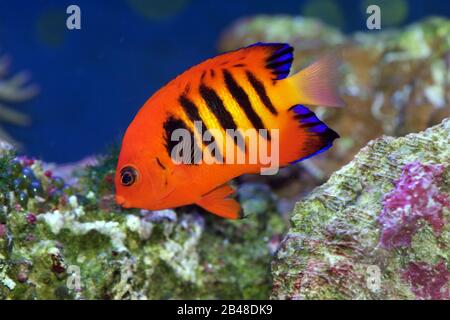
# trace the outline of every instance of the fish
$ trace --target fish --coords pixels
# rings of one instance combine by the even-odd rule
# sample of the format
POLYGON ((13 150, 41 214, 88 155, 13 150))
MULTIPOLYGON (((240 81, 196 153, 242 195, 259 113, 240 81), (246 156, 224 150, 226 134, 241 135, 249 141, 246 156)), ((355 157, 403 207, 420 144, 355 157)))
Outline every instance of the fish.
POLYGON ((139 110, 127 129, 123 138, 115 176, 116 203, 125 208, 138 208, 153 211, 195 204, 209 212, 226 219, 238 219, 244 217, 240 205, 233 197, 235 191, 228 182, 241 175, 259 173, 267 165, 259 158, 252 162, 248 161, 256 150, 262 150, 264 145, 270 154, 278 154, 274 161, 277 166, 284 167, 314 156, 330 148, 339 135, 318 118, 308 106, 316 105, 334 107, 345 106, 338 91, 340 57, 335 52, 325 55, 297 73, 290 75, 291 66, 294 58, 293 47, 285 43, 258 43, 215 56, 196 65, 179 75, 153 94, 139 110), (255 129, 259 133, 257 149, 252 149, 248 138, 240 136, 241 131, 255 129), (173 137, 176 132, 188 133, 192 138, 192 143, 174 141, 173 137), (231 154, 243 156, 244 162, 227 162, 231 154), (191 161, 174 161, 174 150, 178 147, 178 154, 191 161), (202 130, 210 133, 207 140, 200 134, 202 130), (229 130, 234 130, 236 135, 232 137, 229 130))

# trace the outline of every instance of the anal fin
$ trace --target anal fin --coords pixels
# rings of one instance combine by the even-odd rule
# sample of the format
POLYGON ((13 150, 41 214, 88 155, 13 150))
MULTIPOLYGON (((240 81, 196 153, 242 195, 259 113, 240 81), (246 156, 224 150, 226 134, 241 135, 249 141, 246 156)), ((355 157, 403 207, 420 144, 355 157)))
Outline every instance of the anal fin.
POLYGON ((196 202, 197 205, 214 214, 221 217, 229 219, 237 219, 241 218, 241 209, 239 203, 235 200, 231 198, 227 198, 235 191, 232 187, 226 184, 216 188, 202 196, 200 200, 196 202))

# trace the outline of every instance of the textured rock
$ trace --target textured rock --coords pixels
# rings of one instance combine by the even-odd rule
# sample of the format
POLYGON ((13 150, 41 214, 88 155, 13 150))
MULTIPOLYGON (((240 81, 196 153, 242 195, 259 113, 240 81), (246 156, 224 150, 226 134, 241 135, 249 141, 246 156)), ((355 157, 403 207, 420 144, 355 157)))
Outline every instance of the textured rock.
POLYGON ((273 281, 272 298, 279 299, 428 299, 448 298, 450 273, 450 226, 448 222, 450 217, 450 120, 446 119, 440 124, 417 134, 410 134, 402 138, 382 137, 371 142, 357 154, 353 160, 331 176, 328 182, 317 188, 295 207, 292 218, 292 226, 280 246, 272 265, 273 281), (391 231, 398 241, 386 240, 387 229, 391 231))

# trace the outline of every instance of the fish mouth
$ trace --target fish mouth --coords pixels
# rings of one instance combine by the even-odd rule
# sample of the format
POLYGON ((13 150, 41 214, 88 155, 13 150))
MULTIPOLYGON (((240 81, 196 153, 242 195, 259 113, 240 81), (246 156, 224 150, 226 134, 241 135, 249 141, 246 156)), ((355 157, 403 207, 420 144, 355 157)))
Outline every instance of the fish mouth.
POLYGON ((117 204, 122 207, 125 208, 129 208, 129 206, 126 201, 125 198, 119 195, 116 195, 115 199, 117 204))

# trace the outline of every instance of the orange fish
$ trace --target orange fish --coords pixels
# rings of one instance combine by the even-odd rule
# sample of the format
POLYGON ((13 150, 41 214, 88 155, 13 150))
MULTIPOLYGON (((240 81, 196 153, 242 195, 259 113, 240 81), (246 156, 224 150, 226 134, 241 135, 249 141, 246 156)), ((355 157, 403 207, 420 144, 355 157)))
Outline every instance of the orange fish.
MULTIPOLYGON (((155 93, 141 108, 128 128, 123 140, 115 178, 116 202, 123 207, 157 210, 195 204, 221 217, 235 219, 241 217, 241 210, 237 201, 229 197, 234 191, 227 183, 232 179, 245 173, 256 173, 268 165, 259 158, 252 162, 248 161, 265 146, 270 155, 277 153, 275 165, 282 167, 310 157, 331 147, 333 140, 340 137, 316 117, 312 111, 302 105, 344 106, 337 92, 338 57, 328 55, 288 78, 293 58, 293 49, 290 45, 281 43, 256 43, 256 44, 211 58, 187 70, 155 93), (193 142, 190 146, 183 143, 192 152, 187 157, 192 160, 197 149, 206 161, 175 162, 173 154, 177 142, 172 139, 178 128, 190 133, 193 142), (239 137, 241 130, 258 129, 258 144, 256 149, 250 146, 250 137, 239 137), (245 163, 227 162, 231 154, 244 157, 245 163), (207 142, 202 134, 202 130, 211 132, 207 142), (229 135, 230 130, 236 130, 236 136, 229 135)), ((186 156, 185 151, 178 154, 186 156)))

